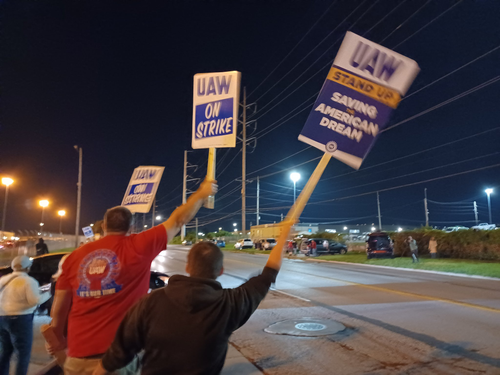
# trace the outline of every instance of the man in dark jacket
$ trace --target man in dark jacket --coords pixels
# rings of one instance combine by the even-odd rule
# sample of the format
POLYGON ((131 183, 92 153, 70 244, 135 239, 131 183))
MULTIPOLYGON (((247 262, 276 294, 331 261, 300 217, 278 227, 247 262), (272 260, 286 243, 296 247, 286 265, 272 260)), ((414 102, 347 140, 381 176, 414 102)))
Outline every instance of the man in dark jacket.
POLYGON ((100 366, 95 370, 94 375, 109 374, 131 362, 136 354, 143 350, 142 375, 165 374, 200 374, 207 375, 220 373, 224 364, 230 335, 247 321, 264 298, 275 279, 281 266, 284 247, 291 225, 287 221, 277 244, 273 249, 265 267, 260 275, 252 278, 235 289, 224 289, 215 279, 223 273, 223 254, 217 246, 209 242, 202 242, 193 246, 188 255, 186 271, 190 276, 175 275, 170 278, 166 287, 153 292, 139 301, 127 314, 119 327, 114 341, 103 358, 100 366))
POLYGON ((36 245, 36 254, 37 256, 47 254, 49 253, 47 245, 45 244, 43 239, 41 237, 36 245))

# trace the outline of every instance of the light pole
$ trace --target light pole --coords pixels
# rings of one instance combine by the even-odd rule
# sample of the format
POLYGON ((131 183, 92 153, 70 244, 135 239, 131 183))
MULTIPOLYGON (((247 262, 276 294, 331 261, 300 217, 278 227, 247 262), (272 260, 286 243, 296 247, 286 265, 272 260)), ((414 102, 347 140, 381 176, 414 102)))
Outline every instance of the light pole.
POLYGON ((493 189, 491 188, 489 188, 485 190, 485 192, 487 195, 488 204, 489 218, 489 224, 492 224, 492 220, 491 205, 491 201, 490 196, 493 192, 493 189))
POLYGON ((5 229, 6 215, 7 206, 8 194, 9 186, 14 182, 13 179, 7 177, 3 177, 1 181, 2 181, 2 184, 6 186, 5 191, 4 210, 3 209, 2 227, 1 229, 2 233, 2 237, 5 229))
POLYGON ((79 168, 77 188, 77 205, 76 209, 75 232, 75 248, 78 248, 79 244, 79 234, 80 218, 81 200, 82 178, 82 171, 83 153, 82 148, 76 145, 75 144, 74 149, 79 153, 79 168))
POLYGON ((296 172, 294 172, 290 174, 290 177, 293 182, 294 186, 294 203, 295 205, 296 197, 296 182, 300 180, 300 174, 296 172))
POLYGON ((64 215, 65 217, 66 211, 64 210, 60 210, 59 209, 58 214, 60 217, 59 233, 62 234, 62 219, 64 215))
POLYGON ((39 201, 39 205, 42 207, 42 211, 41 218, 40 226, 41 228, 44 224, 44 209, 49 206, 49 201, 45 199, 39 201))

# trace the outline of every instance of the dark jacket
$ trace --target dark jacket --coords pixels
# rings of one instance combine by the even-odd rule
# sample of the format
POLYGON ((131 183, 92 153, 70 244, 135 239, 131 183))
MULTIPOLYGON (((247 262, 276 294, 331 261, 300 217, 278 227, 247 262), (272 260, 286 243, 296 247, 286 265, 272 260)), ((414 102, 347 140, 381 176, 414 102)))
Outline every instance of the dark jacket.
POLYGON ((230 335, 247 321, 266 295, 278 272, 266 266, 261 275, 252 278, 238 288, 232 289, 223 289, 220 283, 214 280, 175 275, 170 278, 166 287, 153 292, 139 301, 128 313, 120 325, 114 341, 102 360, 103 367, 110 372, 123 367, 133 359, 135 354, 144 349, 142 375, 165 374, 202 375, 219 374, 223 367, 230 335))
POLYGON ((48 248, 46 244, 42 242, 43 243, 37 243, 35 247, 36 249, 36 254, 37 256, 40 255, 48 254, 49 253, 48 248))

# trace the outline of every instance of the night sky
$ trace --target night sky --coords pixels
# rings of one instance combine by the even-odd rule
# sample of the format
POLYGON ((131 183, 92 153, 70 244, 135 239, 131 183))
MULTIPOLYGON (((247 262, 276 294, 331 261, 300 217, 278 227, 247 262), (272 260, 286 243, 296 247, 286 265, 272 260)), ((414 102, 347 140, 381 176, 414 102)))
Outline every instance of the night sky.
MULTIPOLYGON (((5 0, 0 3, 2 18, 0 73, 1 86, 0 175, 16 179, 10 189, 6 230, 37 229, 41 213, 37 199, 46 198, 52 203, 46 211, 46 229, 58 231, 57 209, 67 209, 63 230, 74 234, 78 156, 73 145, 83 146, 83 175, 82 226, 101 219, 106 209, 120 203, 134 167, 141 165, 160 165, 166 167, 158 194, 158 212, 165 217, 181 202, 183 150, 191 150, 192 84, 195 73, 236 70, 242 72, 242 86, 246 86, 250 104, 257 100, 257 113, 251 107, 248 118, 257 119, 255 147, 248 147, 247 171, 252 182, 247 185, 247 223, 255 224, 256 176, 261 176, 261 224, 280 220, 279 214, 286 214, 293 199, 293 186, 288 171, 267 176, 321 156, 321 151, 310 148, 273 166, 268 166, 308 147, 296 139, 314 102, 313 95, 320 89, 347 29, 416 60, 422 70, 388 125, 401 122, 500 75, 500 48, 412 96, 412 93, 500 45, 500 1, 415 0, 331 1, 48 1, 5 0), (303 108, 307 109, 283 123, 303 108)), ((383 133, 358 172, 336 160, 332 160, 302 216, 302 222, 374 223, 377 219, 376 190, 381 190, 382 223, 416 227, 424 224, 423 193, 427 187, 431 225, 473 225, 472 201, 478 201, 480 222, 488 221, 485 187, 497 188, 492 196, 493 222, 500 223, 500 167, 385 191, 392 188, 500 163, 499 82, 494 82, 470 94, 383 133)), ((198 215, 203 230, 232 229, 233 221, 240 226, 241 153, 241 143, 234 149, 219 149, 217 171, 220 189, 215 210, 202 209, 198 215)), ((189 152, 190 175, 201 179, 206 171, 207 150, 189 152)), ((312 161, 293 169, 304 176, 297 186, 300 191, 318 161, 312 161)), ((0 203, 3 208, 4 187, 0 186, 0 203)), ((196 180, 187 186, 196 190, 196 180)))

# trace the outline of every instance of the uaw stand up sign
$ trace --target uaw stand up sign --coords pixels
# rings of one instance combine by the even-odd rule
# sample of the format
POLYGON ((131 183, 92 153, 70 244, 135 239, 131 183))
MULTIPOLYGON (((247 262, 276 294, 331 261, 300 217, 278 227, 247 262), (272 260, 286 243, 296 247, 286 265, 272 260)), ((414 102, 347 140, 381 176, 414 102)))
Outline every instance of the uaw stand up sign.
POLYGON ((357 170, 373 145, 377 137, 386 125, 392 110, 396 108, 401 98, 407 91, 419 71, 419 67, 415 61, 348 31, 310 114, 299 137, 300 140, 325 152, 357 170))

